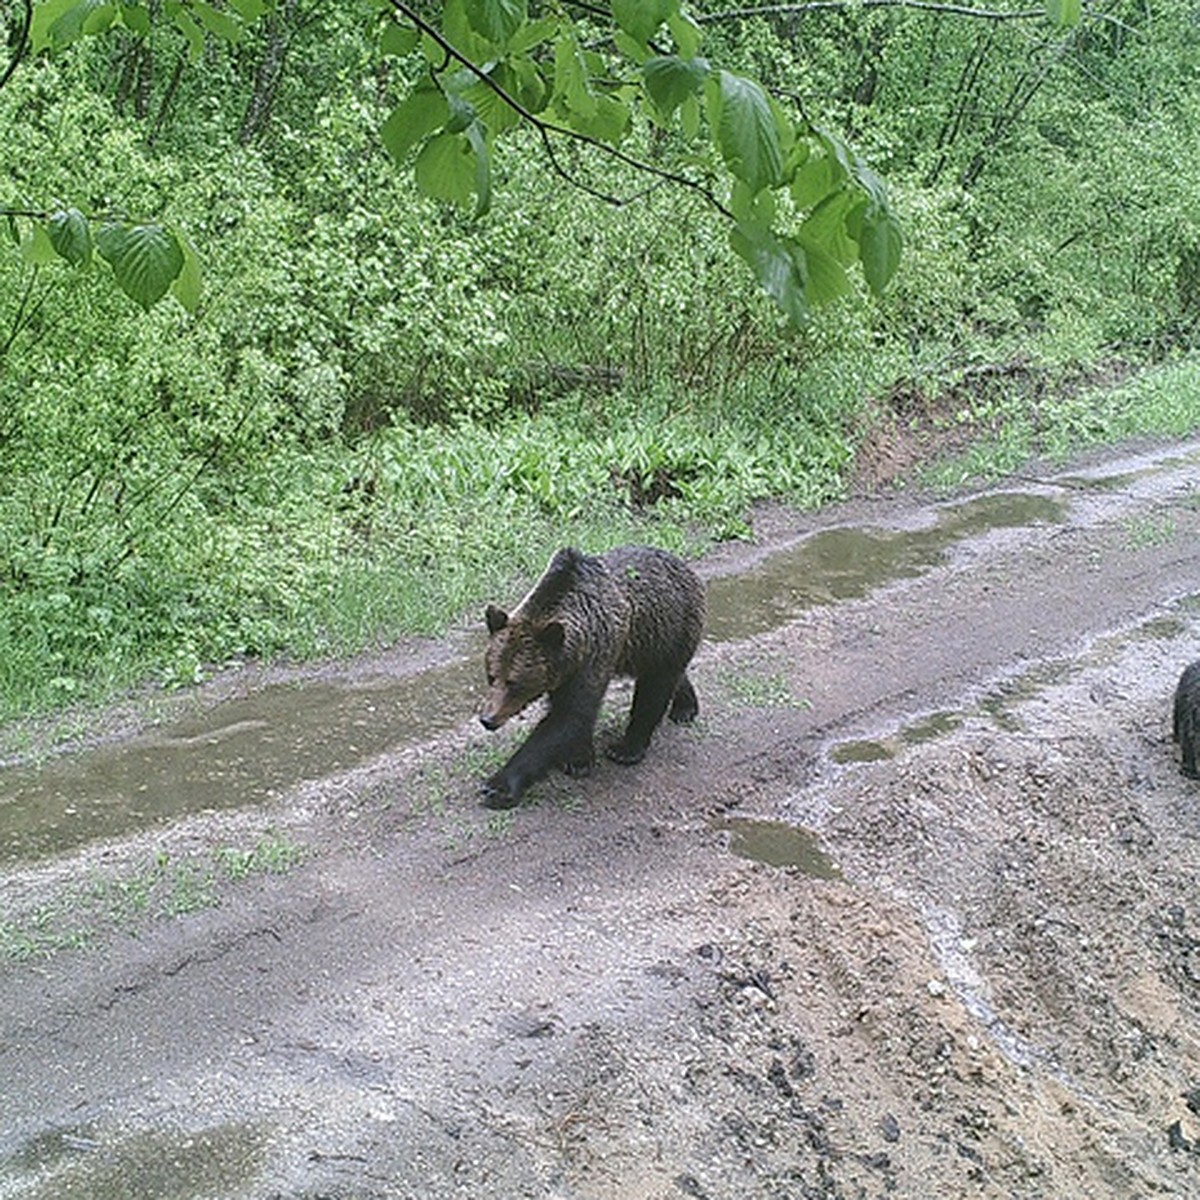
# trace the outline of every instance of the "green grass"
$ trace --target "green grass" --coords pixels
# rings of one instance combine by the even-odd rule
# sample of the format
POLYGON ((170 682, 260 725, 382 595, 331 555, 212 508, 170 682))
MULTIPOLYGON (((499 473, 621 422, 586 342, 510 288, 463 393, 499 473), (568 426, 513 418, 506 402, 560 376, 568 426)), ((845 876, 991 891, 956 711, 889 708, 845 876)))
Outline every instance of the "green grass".
POLYGON ((796 708, 811 708, 811 701, 796 696, 792 683, 786 672, 780 669, 772 669, 762 663, 744 662, 719 672, 716 681, 734 705, 741 707, 756 708, 785 707, 796 708))
MULTIPOLYGON (((752 503, 773 497, 811 508, 840 495, 853 457, 852 429, 868 377, 838 368, 835 353, 821 370, 751 371, 719 396, 695 397, 656 386, 649 396, 576 394, 492 421, 429 427, 399 421, 358 445, 301 452, 292 446, 258 468, 213 481, 164 528, 143 530, 137 554, 114 569, 88 573, 85 543, 102 532, 82 527, 74 578, 62 580, 51 563, 21 589, 0 590, 0 725, 28 714, 104 702, 120 690, 150 680, 171 687, 195 684, 216 664, 248 657, 301 659, 350 653, 409 634, 437 635, 535 576, 556 548, 569 542, 594 551, 627 541, 645 541, 693 555, 720 539, 745 535, 752 503), (767 387, 786 389, 786 404, 767 387)), ((925 478, 938 487, 1000 477, 1039 453, 1060 458, 1085 447, 1138 435, 1183 435, 1200 427, 1200 362, 1184 362, 1148 371, 1116 389, 1041 396, 1035 405, 1015 387, 954 419, 988 432, 966 452, 932 466, 925 478)))
POLYGON ((1128 520, 1125 526, 1126 538, 1131 549, 1148 549, 1167 544, 1173 540, 1176 535, 1177 529, 1174 517, 1168 513, 1150 514, 1128 520))
POLYGON ((1088 448, 1139 437, 1185 437, 1200 430, 1200 360, 1188 359, 1145 370, 1115 388, 1096 387, 1042 398, 1034 410, 1026 397, 1014 392, 1006 401, 990 404, 984 412, 966 414, 966 421, 999 428, 984 435, 965 451, 940 460, 921 472, 924 481, 935 487, 955 487, 971 481, 998 479, 1012 472, 1033 457, 1044 455, 1057 462, 1088 448))
POLYGON ((53 901, 27 914, 0 916, 0 960, 18 961, 48 957, 63 950, 85 947, 102 931, 114 928, 135 931, 147 921, 173 919, 220 905, 226 890, 256 876, 285 874, 302 864, 307 852, 285 835, 270 831, 248 846, 225 845, 211 851, 179 856, 160 851, 152 860, 117 875, 97 878, 84 885, 64 892, 53 901))

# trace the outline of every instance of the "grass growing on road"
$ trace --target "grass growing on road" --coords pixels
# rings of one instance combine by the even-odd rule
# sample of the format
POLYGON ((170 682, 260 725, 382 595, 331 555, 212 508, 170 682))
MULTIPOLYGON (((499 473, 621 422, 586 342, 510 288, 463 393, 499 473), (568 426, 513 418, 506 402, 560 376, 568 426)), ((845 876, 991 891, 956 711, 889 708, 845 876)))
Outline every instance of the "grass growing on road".
POLYGON ((27 913, 0 915, 0 962, 49 957, 63 950, 85 947, 104 930, 115 928, 132 931, 147 922, 179 917, 221 905, 224 891, 257 876, 288 874, 307 858, 305 849, 284 835, 270 831, 248 846, 223 845, 210 851, 187 854, 157 853, 152 860, 113 876, 96 878, 27 913))

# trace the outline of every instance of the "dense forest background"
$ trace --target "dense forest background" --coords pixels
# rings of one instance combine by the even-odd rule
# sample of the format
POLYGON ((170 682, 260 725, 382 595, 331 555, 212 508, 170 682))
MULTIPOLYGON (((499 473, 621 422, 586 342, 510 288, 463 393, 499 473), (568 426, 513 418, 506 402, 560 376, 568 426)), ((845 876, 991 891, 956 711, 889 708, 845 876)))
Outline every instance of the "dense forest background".
MULTIPOLYGON (((419 67, 381 52, 379 6, 282 0, 242 38, 193 44, 169 21, 138 37, 119 29, 22 62, 0 89, 0 201, 16 210, 69 204, 170 220, 199 251, 206 281, 194 313, 168 299, 143 312, 100 271, 41 261, 15 244, 0 252, 0 719, 107 693, 140 678, 189 683, 209 665, 247 655, 342 653, 400 633, 442 629, 570 539, 595 549, 635 537, 695 551, 708 539, 743 534, 749 504, 767 496, 813 506, 843 491, 863 446, 919 429, 951 428, 984 439, 954 470, 1001 469, 1034 452, 1142 431, 1183 431, 1200 423, 1195 345, 1200 313, 1200 6, 1193 0, 1093 2, 1070 29, 1010 0, 976 6, 921 4, 693 5, 708 54, 758 79, 800 119, 838 130, 886 181, 906 239, 901 269, 882 298, 861 285, 795 328, 763 294, 704 201, 688 189, 621 178, 627 168, 575 147, 572 168, 602 191, 643 190, 638 202, 614 208, 569 185, 548 164, 535 134, 516 131, 496 154, 493 204, 483 217, 424 198, 379 135, 419 67)), ((652 160, 665 137, 650 126, 629 135, 652 160)), ((0 28, 16 31, 23 5, 0 6, 0 28)))

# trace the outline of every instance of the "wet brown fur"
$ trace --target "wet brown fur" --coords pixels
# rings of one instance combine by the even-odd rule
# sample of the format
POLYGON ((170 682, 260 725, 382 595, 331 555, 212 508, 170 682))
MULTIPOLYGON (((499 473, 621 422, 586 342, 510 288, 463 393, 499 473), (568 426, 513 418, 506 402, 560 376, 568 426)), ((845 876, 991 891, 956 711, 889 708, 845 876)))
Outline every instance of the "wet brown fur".
POLYGON ((1189 778, 1200 778, 1197 768, 1197 756, 1200 751, 1200 659, 1189 665, 1182 673, 1175 693, 1173 709, 1173 736, 1181 751, 1181 772, 1189 778))
POLYGON ((577 775, 590 770, 594 760, 593 731, 610 679, 626 675, 638 681, 625 736, 607 750, 611 758, 623 763, 639 762, 664 713, 679 723, 693 720, 699 708, 686 669, 700 641, 704 618, 704 588, 692 570, 678 557, 650 547, 631 546, 590 557, 570 548, 558 551, 537 584, 512 614, 490 605, 485 613, 490 636, 486 657, 489 690, 480 721, 495 730, 542 695, 550 696, 549 711, 524 744, 484 786, 485 802, 496 808, 515 804, 526 787, 558 765, 577 775))

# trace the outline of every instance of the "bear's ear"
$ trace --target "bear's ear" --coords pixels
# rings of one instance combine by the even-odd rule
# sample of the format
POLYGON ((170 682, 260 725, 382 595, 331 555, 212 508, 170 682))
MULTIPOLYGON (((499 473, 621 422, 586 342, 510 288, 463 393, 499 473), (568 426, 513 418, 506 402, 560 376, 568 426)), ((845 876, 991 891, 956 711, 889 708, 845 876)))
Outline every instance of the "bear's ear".
POLYGON ((489 633, 494 634, 508 627, 509 615, 503 610, 493 605, 488 605, 485 611, 485 619, 489 633))
POLYGON ((561 650, 565 642, 565 625, 560 621, 549 621, 536 630, 535 637, 539 645, 552 652, 557 652, 561 650))

